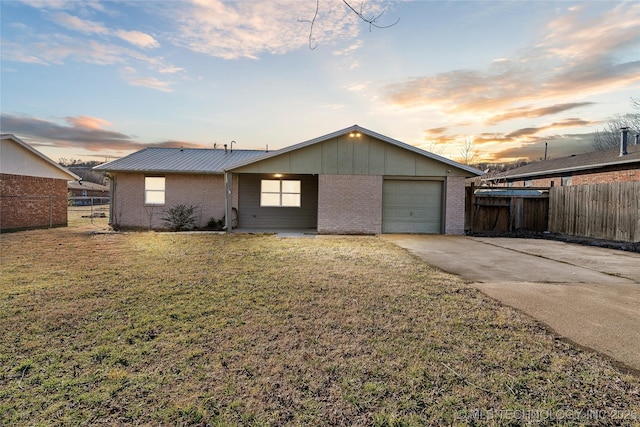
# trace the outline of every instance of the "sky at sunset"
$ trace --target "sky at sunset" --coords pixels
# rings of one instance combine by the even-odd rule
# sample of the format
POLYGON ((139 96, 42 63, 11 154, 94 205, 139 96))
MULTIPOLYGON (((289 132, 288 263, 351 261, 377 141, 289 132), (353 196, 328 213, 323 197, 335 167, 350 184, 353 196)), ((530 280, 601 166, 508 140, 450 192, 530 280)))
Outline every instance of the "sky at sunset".
POLYGON ((510 161, 542 158, 546 141, 550 158, 591 151, 592 134, 615 116, 631 112, 630 98, 640 96, 640 1, 606 1, 406 1, 348 2, 367 18, 376 17, 375 27, 361 20, 342 0, 250 1, 129 1, 1 0, 1 132, 15 134, 52 159, 111 160, 149 146, 211 148, 235 141, 234 148, 273 150, 321 136, 355 124, 387 136, 458 161, 465 144, 472 143, 476 161, 510 161))

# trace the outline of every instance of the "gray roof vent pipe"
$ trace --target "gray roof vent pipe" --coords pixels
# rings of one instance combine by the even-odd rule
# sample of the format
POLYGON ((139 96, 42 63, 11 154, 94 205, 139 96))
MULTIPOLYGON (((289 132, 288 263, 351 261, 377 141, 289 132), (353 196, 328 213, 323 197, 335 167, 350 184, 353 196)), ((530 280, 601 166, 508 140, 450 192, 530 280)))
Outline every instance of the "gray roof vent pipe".
POLYGON ((628 140, 628 135, 629 127, 622 127, 621 129, 620 127, 621 133, 620 156, 623 156, 628 154, 627 150, 628 140))

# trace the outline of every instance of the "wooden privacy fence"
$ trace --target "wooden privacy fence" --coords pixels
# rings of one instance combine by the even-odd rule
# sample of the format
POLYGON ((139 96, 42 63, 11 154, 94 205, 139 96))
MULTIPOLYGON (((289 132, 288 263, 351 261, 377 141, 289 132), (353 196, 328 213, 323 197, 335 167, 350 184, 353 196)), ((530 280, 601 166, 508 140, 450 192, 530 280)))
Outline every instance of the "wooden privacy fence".
POLYGON ((629 242, 640 242, 640 182, 627 182, 559 187, 551 187, 550 192, 549 221, 549 231, 553 233, 629 242))
POLYGON ((549 202, 549 187, 537 188, 483 187, 477 188, 473 186, 466 187, 465 230, 471 234, 486 234, 507 235, 522 232, 530 232, 541 233, 547 230, 549 202))

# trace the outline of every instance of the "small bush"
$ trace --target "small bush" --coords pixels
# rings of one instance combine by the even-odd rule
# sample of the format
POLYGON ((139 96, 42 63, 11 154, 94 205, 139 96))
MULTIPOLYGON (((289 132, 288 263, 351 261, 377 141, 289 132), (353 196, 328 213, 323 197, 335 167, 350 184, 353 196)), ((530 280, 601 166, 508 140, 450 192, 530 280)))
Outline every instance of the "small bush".
POLYGON ((169 225, 174 231, 189 230, 193 230, 196 226, 195 213, 196 207, 192 205, 188 205, 181 204, 172 207, 164 211, 164 214, 162 220, 169 225))
POLYGON ((208 222, 207 224, 207 228, 212 230, 219 231, 224 230, 225 222, 224 218, 220 219, 211 218, 208 222))

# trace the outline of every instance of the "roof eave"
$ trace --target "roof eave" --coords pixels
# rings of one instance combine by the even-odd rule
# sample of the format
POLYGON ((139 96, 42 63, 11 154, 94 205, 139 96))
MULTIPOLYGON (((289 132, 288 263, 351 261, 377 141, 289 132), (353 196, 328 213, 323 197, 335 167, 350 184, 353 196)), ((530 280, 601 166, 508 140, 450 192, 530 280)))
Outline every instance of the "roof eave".
POLYGON ((12 134, 2 134, 1 137, 3 139, 12 139, 24 148, 56 168, 70 176, 74 180, 79 180, 81 176, 79 176, 60 165, 56 163, 52 160, 32 147, 28 144, 19 138, 12 134))
POLYGON ((612 166, 622 165, 634 163, 640 163, 639 157, 634 159, 630 159, 626 161, 621 161, 602 163, 590 165, 577 166, 573 167, 553 169, 542 171, 503 176, 499 177, 487 178, 487 180, 502 179, 515 179, 548 175, 551 175, 576 171, 580 171, 592 169, 597 169, 612 166))
POLYGON ((222 175, 225 173, 222 171, 214 171, 192 170, 183 170, 175 171, 177 170, 159 169, 110 169, 104 168, 98 169, 98 165, 92 169, 104 172, 134 173, 143 173, 147 174, 151 173, 156 174, 194 174, 217 175, 222 175))
POLYGON ((420 155, 442 162, 450 166, 458 168, 477 176, 482 175, 484 172, 480 170, 454 161, 426 151, 359 126, 354 125, 310 140, 309 140, 280 149, 267 154, 243 161, 226 168, 224 172, 231 172, 236 169, 264 160, 284 154, 322 142, 352 132, 360 132, 369 136, 408 150, 420 155))

